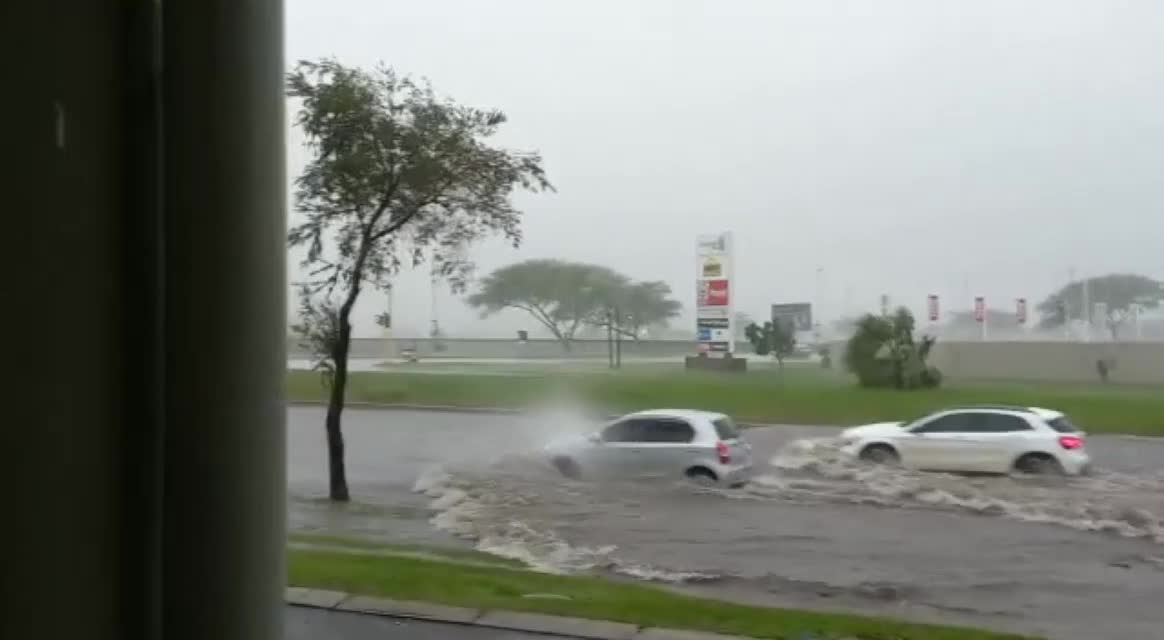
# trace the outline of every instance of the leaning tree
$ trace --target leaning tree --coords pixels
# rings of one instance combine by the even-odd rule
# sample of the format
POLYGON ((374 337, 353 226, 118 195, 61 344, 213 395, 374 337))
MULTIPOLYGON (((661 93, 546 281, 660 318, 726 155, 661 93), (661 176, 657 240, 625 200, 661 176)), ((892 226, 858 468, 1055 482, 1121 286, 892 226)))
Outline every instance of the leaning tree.
POLYGON ((288 96, 300 100, 295 123, 302 131, 313 156, 295 182, 296 222, 288 232, 289 245, 306 249, 302 265, 308 275, 299 288, 304 299, 299 327, 328 373, 329 400, 325 422, 329 467, 329 496, 334 500, 348 500, 341 419, 348 376, 348 358, 352 333, 351 314, 362 291, 388 286, 388 279, 400 269, 431 259, 435 272, 449 281, 455 289, 462 287, 472 265, 463 258, 462 246, 495 233, 519 244, 521 212, 510 201, 515 189, 550 190, 539 154, 511 151, 489 143, 506 118, 501 111, 464 106, 436 95, 429 84, 413 80, 384 66, 371 70, 347 67, 332 59, 299 62, 287 77, 288 96))

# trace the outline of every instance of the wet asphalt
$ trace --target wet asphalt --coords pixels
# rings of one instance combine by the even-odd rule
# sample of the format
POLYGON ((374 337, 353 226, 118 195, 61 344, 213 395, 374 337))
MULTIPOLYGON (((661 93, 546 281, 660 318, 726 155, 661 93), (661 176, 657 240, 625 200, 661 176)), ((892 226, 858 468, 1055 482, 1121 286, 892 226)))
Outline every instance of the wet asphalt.
POLYGON ((284 640, 317 640, 325 638, 329 640, 545 640, 563 637, 463 625, 382 617, 364 614, 299 607, 286 607, 284 640))
POLYGON ((531 451, 557 435, 586 429, 595 423, 569 412, 520 417, 429 412, 348 410, 344 419, 353 504, 336 507, 324 500, 327 478, 320 408, 297 407, 289 409, 288 473, 291 529, 355 534, 400 542, 472 545, 549 569, 600 571, 629 578, 661 580, 673 588, 753 603, 866 612, 1032 633, 1065 640, 1164 638, 1164 441, 1092 436, 1088 444, 1098 468, 1094 477, 1078 479, 977 478, 868 468, 843 460, 827 440, 837 430, 817 427, 777 427, 749 430, 759 468, 756 480, 744 490, 701 489, 679 481, 577 482, 561 479, 531 451))

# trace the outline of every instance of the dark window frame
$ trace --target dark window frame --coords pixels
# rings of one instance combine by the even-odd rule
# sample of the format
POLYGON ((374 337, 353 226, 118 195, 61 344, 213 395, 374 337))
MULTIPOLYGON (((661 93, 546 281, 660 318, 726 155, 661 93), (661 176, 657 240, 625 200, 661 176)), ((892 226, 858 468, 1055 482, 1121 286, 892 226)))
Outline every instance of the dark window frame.
POLYGON ((964 433, 969 432, 965 429, 959 430, 946 430, 934 431, 929 428, 942 421, 949 419, 961 419, 966 420, 968 412, 960 411, 954 412, 944 413, 925 421, 919 425, 910 428, 910 432, 916 434, 925 434, 964 433))
POLYGON ((644 442, 652 444, 687 444, 693 442, 696 436, 696 431, 694 426, 689 421, 678 418, 668 417, 655 417, 650 419, 651 425, 647 430, 648 437, 644 442), (649 436, 652 430, 662 434, 663 430, 658 428, 664 425, 677 425, 685 428, 687 435, 686 439, 679 440, 673 439, 651 439, 649 436))

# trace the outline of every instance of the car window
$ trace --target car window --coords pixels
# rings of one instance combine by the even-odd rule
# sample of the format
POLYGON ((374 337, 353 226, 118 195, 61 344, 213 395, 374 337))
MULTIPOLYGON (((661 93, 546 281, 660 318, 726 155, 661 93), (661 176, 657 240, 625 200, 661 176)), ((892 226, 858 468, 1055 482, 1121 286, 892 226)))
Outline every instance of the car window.
POLYGON ((695 433, 693 427, 685 421, 668 419, 654 419, 645 424, 644 441, 658 443, 687 443, 693 440, 695 433))
POLYGON ((1058 417, 1051 420, 1047 420, 1046 423, 1054 430, 1061 433, 1075 433, 1079 431, 1075 425, 1064 415, 1058 417))
POLYGON ((974 430, 992 433, 1008 433, 1032 430, 1029 424, 1025 419, 1015 415, 999 413, 992 413, 990 414, 982 414, 984 423, 984 428, 974 430))
POLYGON ((729 440, 739 438, 739 430, 737 426, 730 417, 724 416, 713 421, 719 440, 729 440))
POLYGON ((956 413, 942 416, 929 421, 911 430, 914 433, 937 433, 966 432, 969 428, 969 416, 965 413, 956 413))
POLYGON ((624 420, 606 427, 602 433, 602 439, 606 442, 626 442, 635 441, 638 430, 633 420, 624 420))

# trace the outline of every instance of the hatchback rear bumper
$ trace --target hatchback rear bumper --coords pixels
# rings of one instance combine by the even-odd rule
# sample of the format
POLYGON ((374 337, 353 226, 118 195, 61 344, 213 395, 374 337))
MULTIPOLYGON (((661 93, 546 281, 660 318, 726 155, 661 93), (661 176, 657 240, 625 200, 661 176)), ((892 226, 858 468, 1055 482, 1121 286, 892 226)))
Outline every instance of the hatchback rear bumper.
POLYGON ((748 465, 724 466, 717 469, 717 474, 720 484, 728 486, 736 486, 745 484, 751 480, 753 476, 753 469, 751 464, 748 465))

